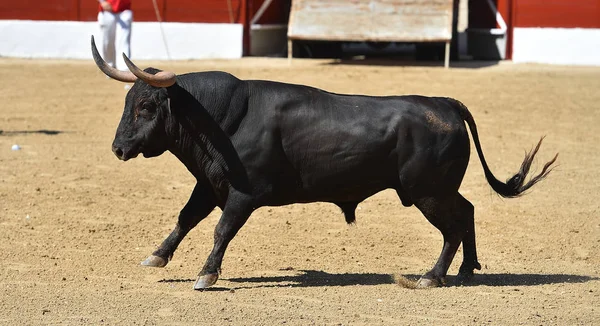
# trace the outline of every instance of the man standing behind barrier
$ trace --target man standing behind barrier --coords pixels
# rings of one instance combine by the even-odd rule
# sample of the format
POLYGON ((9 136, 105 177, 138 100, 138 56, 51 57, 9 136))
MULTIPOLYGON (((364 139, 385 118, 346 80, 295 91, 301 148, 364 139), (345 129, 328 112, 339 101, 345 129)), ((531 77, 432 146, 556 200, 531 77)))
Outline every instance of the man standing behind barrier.
POLYGON ((102 38, 102 54, 105 61, 114 67, 120 70, 128 70, 121 55, 119 54, 124 53, 130 58, 130 50, 131 28, 133 18, 133 14, 131 8, 131 0, 98 0, 99 4, 99 8, 98 21, 100 26, 102 38), (116 43, 116 36, 118 39, 116 43))

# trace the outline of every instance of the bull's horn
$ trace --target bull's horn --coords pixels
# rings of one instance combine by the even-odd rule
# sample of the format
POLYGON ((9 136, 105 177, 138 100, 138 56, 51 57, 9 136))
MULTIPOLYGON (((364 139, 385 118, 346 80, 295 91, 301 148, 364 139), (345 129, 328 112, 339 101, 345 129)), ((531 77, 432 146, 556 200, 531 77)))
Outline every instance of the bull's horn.
POLYGON ((91 38, 91 45, 93 57, 96 64, 101 71, 109 77, 116 80, 123 82, 134 82, 138 79, 134 74, 128 71, 121 71, 109 65, 103 60, 96 47, 94 39, 94 35, 91 38))
POLYGON ((123 53, 123 57, 126 64, 130 71, 136 76, 145 82, 152 86, 157 87, 170 87, 176 83, 176 74, 172 72, 165 71, 161 71, 153 75, 144 71, 139 68, 123 53))

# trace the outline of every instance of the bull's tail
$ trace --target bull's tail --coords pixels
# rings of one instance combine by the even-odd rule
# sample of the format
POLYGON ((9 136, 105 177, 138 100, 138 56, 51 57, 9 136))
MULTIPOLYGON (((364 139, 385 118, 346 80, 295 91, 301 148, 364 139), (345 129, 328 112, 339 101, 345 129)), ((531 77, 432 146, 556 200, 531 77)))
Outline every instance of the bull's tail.
POLYGON ((554 158, 545 164, 541 172, 537 175, 531 178, 529 181, 525 182, 534 158, 537 153, 544 138, 543 136, 532 151, 526 154, 519 171, 515 175, 508 179, 506 183, 499 181, 490 170, 487 164, 482 151, 474 118, 464 104, 457 100, 452 100, 456 102, 461 115, 468 125, 479 157, 484 170, 485 176, 492 189, 503 197, 510 198, 518 197, 538 182, 544 179, 551 171, 554 167, 552 165, 558 157, 558 152, 554 158))

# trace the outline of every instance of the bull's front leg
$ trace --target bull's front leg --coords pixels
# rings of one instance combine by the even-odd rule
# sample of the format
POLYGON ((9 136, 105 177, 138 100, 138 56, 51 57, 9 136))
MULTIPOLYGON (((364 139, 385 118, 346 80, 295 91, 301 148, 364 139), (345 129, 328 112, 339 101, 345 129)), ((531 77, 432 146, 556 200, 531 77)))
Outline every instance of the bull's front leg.
POLYGON ((221 266, 224 255, 228 245, 240 229, 245 223, 254 209, 251 197, 247 195, 236 192, 229 195, 227 202, 225 206, 221 217, 214 231, 214 246, 194 285, 194 289, 201 290, 211 286, 217 282, 221 270, 221 266))
POLYGON ((180 212, 176 226, 170 234, 162 243, 156 251, 140 264, 144 266, 157 267, 164 267, 171 259, 175 250, 186 235, 192 229, 209 214, 216 206, 213 193, 211 192, 211 188, 199 183, 197 183, 187 203, 180 212))

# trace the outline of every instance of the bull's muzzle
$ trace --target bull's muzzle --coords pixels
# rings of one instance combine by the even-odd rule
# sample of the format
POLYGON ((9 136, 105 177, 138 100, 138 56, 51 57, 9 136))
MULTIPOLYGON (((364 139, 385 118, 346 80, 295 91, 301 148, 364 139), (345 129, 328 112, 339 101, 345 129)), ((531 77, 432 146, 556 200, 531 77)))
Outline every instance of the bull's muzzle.
POLYGON ((124 160, 124 154, 123 149, 115 145, 113 145, 112 148, 113 153, 121 160, 124 160))
POLYGON ((112 150, 113 152, 118 159, 125 161, 129 160, 129 159, 137 157, 139 153, 139 150, 132 149, 128 150, 122 149, 124 148, 114 144, 113 143, 112 150))

